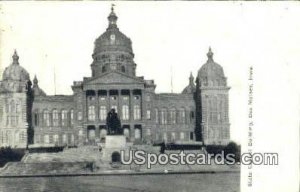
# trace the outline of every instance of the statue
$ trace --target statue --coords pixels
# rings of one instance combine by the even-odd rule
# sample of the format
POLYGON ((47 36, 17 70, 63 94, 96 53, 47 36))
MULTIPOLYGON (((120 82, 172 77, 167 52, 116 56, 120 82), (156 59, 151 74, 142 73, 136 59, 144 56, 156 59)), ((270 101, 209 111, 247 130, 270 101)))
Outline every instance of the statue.
POLYGON ((107 132, 108 135, 122 135, 123 133, 121 126, 121 123, 118 117, 118 115, 115 111, 115 109, 111 109, 111 110, 108 114, 106 120, 106 124, 108 129, 107 132))

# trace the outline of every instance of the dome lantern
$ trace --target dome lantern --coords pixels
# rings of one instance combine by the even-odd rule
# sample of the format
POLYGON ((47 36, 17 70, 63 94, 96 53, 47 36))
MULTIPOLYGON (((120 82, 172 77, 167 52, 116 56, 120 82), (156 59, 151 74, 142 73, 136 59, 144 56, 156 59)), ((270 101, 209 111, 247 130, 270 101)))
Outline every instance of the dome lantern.
POLYGON ((108 17, 109 24, 109 28, 112 28, 117 27, 116 23, 118 18, 115 13, 114 10, 114 6, 116 5, 112 4, 111 7, 111 12, 109 16, 108 17))
POLYGON ((18 65, 19 63, 19 57, 16 50, 14 50, 14 53, 12 57, 13 59, 13 63, 11 64, 14 64, 18 65))

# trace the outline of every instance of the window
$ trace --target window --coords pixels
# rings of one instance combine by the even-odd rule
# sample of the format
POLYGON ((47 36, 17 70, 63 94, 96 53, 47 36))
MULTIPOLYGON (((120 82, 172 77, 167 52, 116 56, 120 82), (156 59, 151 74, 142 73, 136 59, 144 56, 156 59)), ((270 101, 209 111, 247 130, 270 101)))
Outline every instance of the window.
POLYGON ((121 69, 122 72, 125 73, 125 66, 122 66, 121 69))
POLYGON ((88 107, 88 120, 93 121, 95 120, 95 106, 92 105, 88 107))
POLYGON ((67 119, 68 114, 67 110, 62 110, 62 126, 67 126, 67 121, 68 117, 67 119))
POLYGON ((53 136, 54 144, 58 145, 59 141, 59 136, 56 134, 53 136))
POLYGON ((176 133, 174 132, 172 132, 171 135, 171 140, 174 141, 175 141, 176 137, 176 133))
POLYGON ((161 124, 167 124, 167 110, 166 109, 162 109, 161 112, 161 124))
POLYGON ((184 124, 185 122, 185 110, 183 107, 181 110, 180 108, 179 115, 179 123, 180 123, 184 124))
POLYGON ((185 134, 186 133, 182 132, 180 134, 180 140, 184 140, 185 138, 185 134))
POLYGON ((141 115, 140 106, 139 105, 135 105, 134 108, 134 120, 140 120, 141 119, 141 115))
POLYGON ((112 105, 111 108, 111 109, 115 109, 116 114, 118 111, 118 109, 116 105, 112 105))
POLYGON ((39 115, 36 111, 34 114, 34 126, 39 126, 39 115))
POLYGON ((135 130, 135 136, 134 134, 135 138, 136 139, 140 139, 141 137, 141 130, 137 128, 135 130))
POLYGON ((125 120, 129 120, 129 106, 127 105, 123 105, 122 108, 122 119, 125 120))
POLYGON ((150 136, 151 134, 151 130, 150 129, 146 129, 146 135, 150 136))
POLYGON ((115 96, 111 96, 111 100, 116 100, 118 98, 115 96))
POLYGON ((125 128, 124 131, 124 135, 126 138, 130 138, 130 133, 129 128, 125 128))
POLYGON ((50 142, 49 137, 50 136, 46 134, 45 136, 44 134, 44 142, 45 144, 49 144, 50 142))
POLYGON ((107 113, 106 106, 100 106, 99 119, 102 121, 104 121, 106 118, 107 113))
POLYGON ((148 109, 146 112, 147 118, 147 120, 151 120, 151 110, 148 109))
POLYGON ((136 100, 139 100, 139 96, 134 96, 135 101, 136 100))
POLYGON ((102 73, 106 72, 106 66, 103 66, 102 69, 102 73))
POLYGON ((63 134, 63 139, 62 140, 63 144, 67 144, 67 135, 65 134, 63 134))
POLYGON ((19 136, 20 138, 20 143, 25 143, 26 142, 26 138, 27 134, 25 131, 21 131, 19 136))
POLYGON ((171 124, 176 124, 176 109, 174 108, 173 107, 170 111, 170 120, 171 124))
POLYGON ((73 134, 71 136, 71 143, 73 146, 75 142, 75 138, 73 134))
POLYGON ((77 118, 79 121, 82 120, 82 112, 80 111, 78 111, 77 118))
POLYGON ((70 111, 70 124, 73 125, 74 125, 74 111, 72 108, 70 111))
POLYGON ((58 111, 57 110, 53 110, 53 118, 52 116, 53 120, 53 126, 58 126, 59 124, 59 118, 58 111))
POLYGON ((159 122, 159 116, 158 109, 155 109, 155 120, 158 125, 159 122))
POLYGON ((123 96, 123 100, 126 100, 127 101, 129 97, 127 96, 123 96))
POLYGON ((166 141, 167 141, 167 133, 165 131, 163 134, 163 140, 166 141))
POLYGON ((151 94, 147 94, 146 97, 146 101, 150 102, 149 101, 151 100, 150 95, 151 94))

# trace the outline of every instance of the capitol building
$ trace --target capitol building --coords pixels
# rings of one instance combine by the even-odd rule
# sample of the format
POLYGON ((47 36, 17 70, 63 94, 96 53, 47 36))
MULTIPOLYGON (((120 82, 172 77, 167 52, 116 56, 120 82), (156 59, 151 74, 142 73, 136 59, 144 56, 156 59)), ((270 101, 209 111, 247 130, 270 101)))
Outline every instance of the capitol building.
POLYGON ((62 146, 74 146, 87 145, 104 142, 107 131, 106 117, 109 111, 113 108, 118 113, 123 133, 127 140, 136 144, 151 144, 160 142, 173 143, 197 143, 221 145, 226 145, 230 139, 230 126, 228 113, 229 101, 228 97, 229 87, 222 67, 213 60, 213 51, 209 48, 207 55, 207 62, 201 66, 194 79, 192 72, 187 79, 187 84, 181 93, 155 93, 156 83, 152 80, 147 80, 135 74, 137 65, 134 60, 134 54, 131 39, 121 32, 117 25, 117 16, 112 7, 112 9, 108 17, 108 26, 105 32, 95 40, 91 66, 91 77, 86 77, 79 81, 75 81, 72 86, 73 95, 47 95, 39 85, 37 77, 31 78, 28 72, 21 66, 22 54, 15 51, 12 56, 12 63, 4 69, 0 86, 0 146, 10 146, 14 148, 24 148, 30 145, 41 147, 62 146))

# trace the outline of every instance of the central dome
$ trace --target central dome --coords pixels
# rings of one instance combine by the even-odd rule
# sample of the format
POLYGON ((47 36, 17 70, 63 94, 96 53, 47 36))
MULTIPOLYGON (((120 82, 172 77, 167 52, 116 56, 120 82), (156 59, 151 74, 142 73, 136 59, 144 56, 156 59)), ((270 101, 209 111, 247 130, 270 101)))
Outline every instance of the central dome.
POLYGON ((126 74, 130 76, 135 76, 136 65, 133 60, 134 56, 132 48, 132 43, 130 39, 125 35, 121 32, 117 26, 116 22, 118 18, 115 13, 112 6, 110 13, 108 17, 109 25, 105 32, 96 39, 94 43, 94 51, 92 55, 93 59, 93 63, 91 64, 92 72, 92 77, 96 77, 105 73, 115 71, 120 72, 126 74))
POLYGON ((117 26, 116 22, 118 18, 112 8, 110 15, 108 16, 109 24, 109 25, 105 32, 99 37, 95 40, 94 54, 92 55, 94 56, 98 55, 102 53, 113 51, 120 51, 129 53, 133 55, 132 47, 132 43, 130 39, 125 35, 121 32, 119 30, 117 26))

